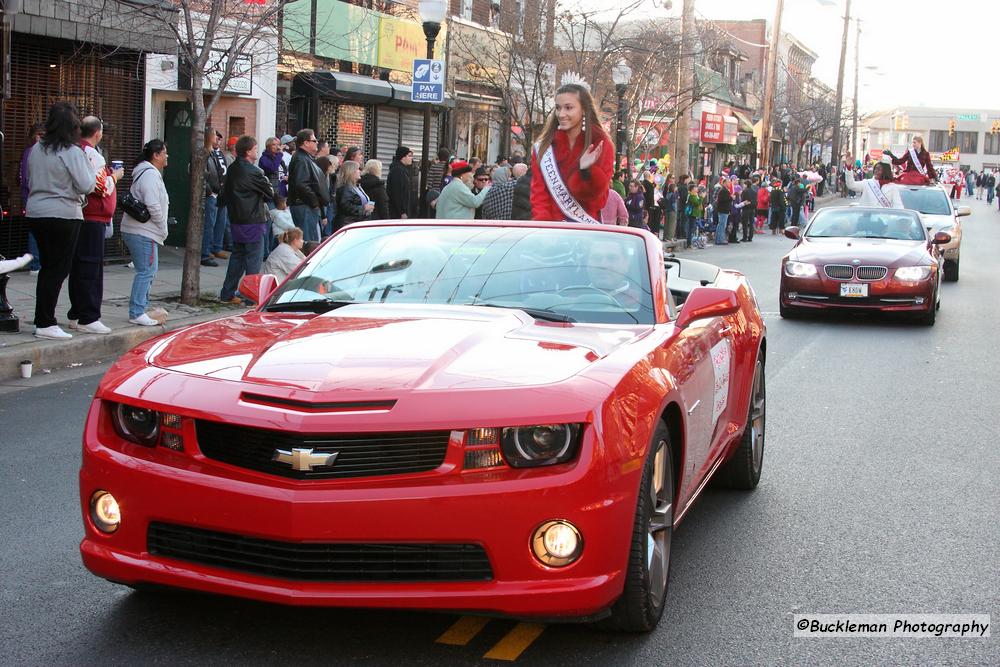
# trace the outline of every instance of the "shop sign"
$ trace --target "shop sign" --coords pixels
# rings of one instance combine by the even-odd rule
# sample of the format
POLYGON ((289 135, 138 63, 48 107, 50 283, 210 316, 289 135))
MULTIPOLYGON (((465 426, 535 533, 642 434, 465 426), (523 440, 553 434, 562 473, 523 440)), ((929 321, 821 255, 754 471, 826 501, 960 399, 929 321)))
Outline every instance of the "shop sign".
MULTIPOLYGON (((223 92, 247 95, 252 94, 252 79, 253 61, 251 55, 241 55, 236 57, 232 67, 231 75, 223 92)), ((217 90, 222 79, 229 60, 224 51, 212 49, 206 64, 204 86, 208 90, 217 90)))
POLYGON ((966 113, 962 114, 959 114, 956 116, 957 120, 962 121, 977 121, 977 122, 981 120, 981 114, 977 113, 966 113))
POLYGON ((931 152, 931 158, 932 162, 949 163, 958 163, 960 160, 960 152, 957 147, 943 153, 931 152))
POLYGON ((338 134, 357 135, 362 135, 364 131, 363 123, 359 121, 353 121, 343 120, 338 123, 338 134))
POLYGON ((735 146, 738 132, 738 125, 735 117, 706 112, 702 112, 700 140, 703 143, 730 144, 735 146))
MULTIPOLYGON (((315 55, 324 58, 343 60, 369 65, 378 65, 380 15, 365 8, 339 0, 315 0, 316 21, 315 26, 315 55)), ((289 3, 283 8, 282 33, 285 49, 299 53, 311 53, 310 40, 312 33, 311 15, 313 4, 307 0, 298 0, 289 3)))
POLYGON ((880 161, 884 153, 883 149, 870 149, 868 154, 869 160, 876 162, 880 161))
MULTIPOLYGON (((378 66, 382 68, 408 72, 412 70, 414 59, 425 57, 427 46, 426 37, 420 24, 391 16, 383 15, 380 19, 378 50, 378 66)), ((443 24, 435 42, 435 58, 443 60, 443 48, 447 41, 447 26, 443 24)))

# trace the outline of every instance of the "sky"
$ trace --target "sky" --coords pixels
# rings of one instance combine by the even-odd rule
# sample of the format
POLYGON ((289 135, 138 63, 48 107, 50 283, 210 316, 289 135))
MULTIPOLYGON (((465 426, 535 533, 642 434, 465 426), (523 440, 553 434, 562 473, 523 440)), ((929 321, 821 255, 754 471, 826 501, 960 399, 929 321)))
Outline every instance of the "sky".
MULTIPOLYGON (((868 112, 902 106, 948 107, 1000 111, 1000 0, 852 0, 851 15, 861 19, 859 109, 868 112)), ((820 56, 812 69, 814 75, 835 89, 843 29, 843 14, 846 0, 785 0, 781 31, 791 33, 820 56)), ((772 21, 777 0, 695 0, 695 10, 702 18, 739 20, 761 18, 772 21)), ((852 21, 845 71, 845 96, 853 95, 854 51, 854 25, 852 21)), ((679 15, 684 0, 674 0, 670 15, 679 15)))

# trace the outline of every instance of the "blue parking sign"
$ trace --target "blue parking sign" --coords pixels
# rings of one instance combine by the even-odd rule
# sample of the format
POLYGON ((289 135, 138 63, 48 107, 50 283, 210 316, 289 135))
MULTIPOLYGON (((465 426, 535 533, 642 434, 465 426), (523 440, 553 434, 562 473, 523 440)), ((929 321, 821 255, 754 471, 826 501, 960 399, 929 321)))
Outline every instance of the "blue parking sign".
POLYGON ((415 102, 434 103, 444 103, 444 60, 415 59, 413 63, 413 79, 411 99, 415 102))

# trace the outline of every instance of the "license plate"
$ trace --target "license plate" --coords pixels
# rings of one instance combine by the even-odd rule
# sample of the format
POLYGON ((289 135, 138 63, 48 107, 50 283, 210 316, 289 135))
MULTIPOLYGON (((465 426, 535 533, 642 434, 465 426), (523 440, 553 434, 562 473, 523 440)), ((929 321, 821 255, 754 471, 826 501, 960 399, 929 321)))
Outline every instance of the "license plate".
POLYGON ((840 286, 840 297, 854 297, 861 298, 868 297, 868 285, 864 284, 842 283, 840 286))

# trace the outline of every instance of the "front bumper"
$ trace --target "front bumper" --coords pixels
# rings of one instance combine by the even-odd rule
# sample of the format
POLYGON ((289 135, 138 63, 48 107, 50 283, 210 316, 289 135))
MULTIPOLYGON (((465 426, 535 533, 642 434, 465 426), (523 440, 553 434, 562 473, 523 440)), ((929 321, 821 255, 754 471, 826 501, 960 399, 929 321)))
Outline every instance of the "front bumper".
POLYGON ((934 293, 933 286, 938 277, 933 274, 927 280, 911 283, 900 283, 887 278, 880 281, 867 282, 869 295, 865 297, 840 297, 840 286, 844 281, 831 279, 823 275, 810 278, 792 278, 782 274, 780 286, 780 304, 786 308, 817 310, 848 310, 925 313, 934 306, 934 293))
MULTIPOLYGON (((606 474, 598 476, 592 455, 552 469, 461 472, 460 452, 448 451, 444 465, 436 471, 395 480, 299 481, 280 479, 185 454, 110 441, 99 425, 100 400, 94 402, 85 435, 79 491, 86 534, 80 547, 84 565, 94 574, 120 583, 165 585, 284 604, 428 609, 491 613, 523 617, 590 617, 608 608, 622 593, 636 499, 630 477, 609 482, 606 474), (492 568, 493 580, 452 582, 325 582, 281 579, 150 554, 147 544, 148 525, 155 521, 283 542, 420 543, 478 544, 484 548, 492 568), (585 543, 581 558, 565 568, 546 568, 535 559, 530 550, 531 535, 542 522, 559 517, 577 525, 585 543), (97 488, 112 492, 121 506, 122 524, 110 536, 97 530, 89 516, 89 499, 97 488)), ((593 429, 589 429, 580 450, 593 452, 593 429)))

